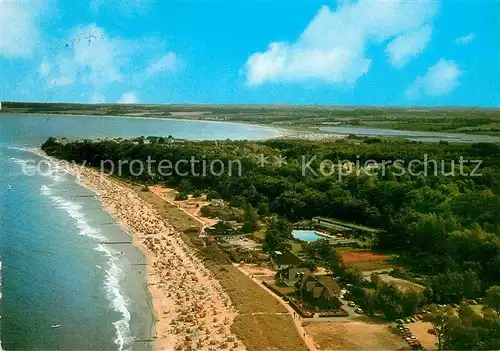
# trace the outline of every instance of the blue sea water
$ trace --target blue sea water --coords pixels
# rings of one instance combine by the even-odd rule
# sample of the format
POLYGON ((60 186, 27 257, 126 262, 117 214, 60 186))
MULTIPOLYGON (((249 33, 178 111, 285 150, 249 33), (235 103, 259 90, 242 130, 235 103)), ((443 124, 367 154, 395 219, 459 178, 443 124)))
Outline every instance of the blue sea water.
POLYGON ((163 120, 141 120, 130 118, 109 117, 10 115, 0 116, 0 255, 2 280, 1 317, 1 342, 4 349, 75 350, 149 350, 152 346, 150 342, 153 319, 150 297, 146 287, 144 259, 140 251, 129 244, 105 244, 110 241, 131 241, 130 236, 119 227, 111 216, 106 212, 90 190, 78 184, 72 176, 51 167, 51 172, 34 172, 33 163, 42 160, 36 154, 23 150, 24 147, 38 146, 50 136, 62 136, 70 138, 129 137, 153 135, 195 139, 260 139, 275 136, 276 132, 270 129, 236 124, 163 120))

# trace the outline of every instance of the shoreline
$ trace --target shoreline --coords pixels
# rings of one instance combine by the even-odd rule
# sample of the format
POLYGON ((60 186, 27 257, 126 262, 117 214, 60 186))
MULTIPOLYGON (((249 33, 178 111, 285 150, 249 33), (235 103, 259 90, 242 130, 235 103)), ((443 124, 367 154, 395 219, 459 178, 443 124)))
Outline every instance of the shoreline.
POLYGON ((143 201, 135 191, 123 185, 118 181, 103 175, 93 169, 79 165, 73 165, 46 155, 39 149, 26 148, 25 150, 47 158, 75 177, 77 183, 95 193, 103 208, 107 212, 116 220, 122 230, 131 236, 132 244, 142 252, 146 266, 145 286, 151 298, 153 321, 151 329, 151 338, 153 342, 153 349, 162 350, 172 350, 183 349, 189 345, 198 349, 206 350, 226 344, 231 344, 234 350, 245 350, 244 346, 230 330, 233 321, 237 314, 228 297, 218 282, 182 239, 180 234, 149 204, 143 201))

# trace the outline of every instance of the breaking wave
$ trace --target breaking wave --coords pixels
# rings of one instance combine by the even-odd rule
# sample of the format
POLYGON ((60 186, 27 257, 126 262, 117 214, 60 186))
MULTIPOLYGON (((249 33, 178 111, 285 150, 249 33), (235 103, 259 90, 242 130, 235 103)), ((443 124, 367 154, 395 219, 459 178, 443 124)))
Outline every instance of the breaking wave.
POLYGON ((90 225, 83 210, 83 206, 71 200, 67 199, 55 194, 55 190, 50 186, 46 185, 42 185, 40 189, 41 194, 47 197, 55 204, 56 208, 63 210, 75 221, 75 225, 79 230, 79 234, 100 242, 95 246, 94 250, 103 253, 107 259, 107 266, 104 284, 107 299, 110 303, 110 307, 122 316, 120 320, 113 322, 116 332, 116 338, 114 341, 120 351, 124 350, 134 339, 131 334, 130 327, 131 314, 127 308, 129 304, 129 300, 122 292, 120 288, 120 283, 125 279, 126 275, 124 271, 120 268, 120 258, 118 252, 105 246, 101 242, 109 240, 101 232, 101 230, 90 225))

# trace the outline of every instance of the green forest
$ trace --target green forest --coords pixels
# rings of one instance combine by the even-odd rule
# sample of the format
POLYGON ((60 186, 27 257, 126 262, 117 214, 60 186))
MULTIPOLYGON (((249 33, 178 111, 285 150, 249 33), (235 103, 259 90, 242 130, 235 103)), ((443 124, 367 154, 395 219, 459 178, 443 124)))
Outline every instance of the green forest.
MULTIPOLYGON (((193 141, 173 142, 165 138, 150 137, 130 140, 56 142, 52 137, 41 146, 48 155, 100 167, 101 161, 142 160, 145 164, 148 157, 157 161, 168 160, 174 163, 180 160, 189 160, 193 157, 209 161, 217 159, 227 164, 236 159, 241 162, 241 175, 201 175, 201 162, 194 166, 200 170, 193 173, 189 164, 183 164, 182 175, 173 173, 170 177, 144 172, 134 177, 134 167, 123 167, 122 176, 145 184, 156 183, 179 187, 182 192, 204 191, 212 197, 219 197, 243 205, 247 202, 257 209, 263 208, 292 222, 319 216, 326 216, 382 229, 375 239, 377 248, 400 254, 413 271, 425 274, 435 275, 472 270, 480 277, 483 289, 500 281, 500 198, 500 147, 495 144, 460 144, 396 142, 389 141, 354 143, 348 141, 320 142, 281 140, 272 140, 260 142, 240 141, 193 141), (400 160, 408 164, 412 160, 422 160, 425 154, 428 159, 445 161, 445 168, 450 171, 452 160, 458 164, 459 159, 482 161, 474 176, 457 174, 451 175, 435 174, 431 164, 427 176, 413 176, 390 165, 374 175, 354 172, 340 178, 336 172, 326 176, 303 171, 302 154, 309 160, 316 155, 309 168, 319 169, 319 160, 360 160, 361 164, 367 160, 400 160), (269 159, 286 158, 287 165, 269 164, 258 166, 261 155, 269 159)), ((443 294, 436 291, 437 302, 459 302, 460 292, 443 294)), ((465 164, 462 174, 472 173, 477 164, 465 164)))
MULTIPOLYGON (((375 291, 368 294, 360 289, 357 294, 366 310, 379 309, 390 319, 405 315, 405 311, 414 311, 424 301, 440 304, 457 304, 464 300, 483 296, 500 284, 500 145, 487 143, 465 144, 402 142, 373 139, 326 141, 269 140, 265 141, 189 141, 158 137, 143 137, 130 140, 75 141, 48 139, 41 147, 50 156, 99 168, 109 174, 111 164, 125 163, 129 166, 121 169, 121 177, 143 184, 162 184, 179 189, 179 199, 194 193, 205 193, 209 199, 221 198, 242 209, 245 213, 244 228, 255 229, 257 216, 271 216, 263 247, 268 250, 279 248, 290 236, 290 223, 322 216, 379 229, 373 239, 374 249, 397 254, 399 266, 404 266, 404 278, 420 277, 426 288, 424 294, 405 295, 386 284, 374 283, 375 291), (140 172, 139 163, 147 164, 149 158, 157 164, 163 160, 182 164, 172 174, 164 175, 157 172, 140 172), (238 160, 242 172, 235 174, 203 172, 203 165, 216 160, 226 164, 238 160), (326 175, 320 171, 322 159, 335 166, 326 175), (366 162, 378 165, 369 173, 356 171, 366 162), (355 164, 354 171, 346 172, 347 159, 355 164), (187 160, 203 160, 195 164, 187 160)), ((482 337, 494 338, 488 346, 499 344, 500 319, 489 312, 483 317, 469 313, 464 306, 458 316, 440 313, 432 314, 436 328, 444 323, 448 331, 443 337, 443 348, 457 348, 466 333, 473 332, 477 334, 476 344, 462 343, 463 347, 484 348, 480 341, 482 337)), ((312 264, 325 264, 350 281, 356 283, 358 272, 346 269, 340 258, 331 262, 333 257, 340 257, 320 241, 305 247, 312 264)), ((493 298, 500 299, 500 292, 493 298)))

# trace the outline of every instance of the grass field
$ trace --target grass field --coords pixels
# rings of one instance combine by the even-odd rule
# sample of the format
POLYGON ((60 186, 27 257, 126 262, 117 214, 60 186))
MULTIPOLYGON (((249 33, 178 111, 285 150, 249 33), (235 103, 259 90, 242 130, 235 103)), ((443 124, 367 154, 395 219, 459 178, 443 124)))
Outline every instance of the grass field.
POLYGON ((261 315, 238 315, 233 323, 232 330, 242 341, 249 351, 277 351, 281 350, 292 351, 304 351, 308 350, 306 346, 298 334, 291 318, 288 314, 282 315, 263 314, 261 315))
POLYGON ((195 220, 158 196, 151 192, 140 191, 143 187, 122 182, 136 191, 141 198, 152 205, 160 211, 174 228, 184 233, 183 238, 189 246, 196 250, 199 257, 204 260, 205 264, 222 286, 230 298, 233 304, 239 313, 232 326, 232 330, 249 351, 272 350, 280 351, 297 350, 308 350, 294 326, 292 318, 278 301, 230 263, 225 255, 216 247, 203 247, 198 238, 198 231, 192 228, 199 228, 200 224, 195 220))
POLYGON ((302 249, 302 244, 291 240, 289 242, 291 245, 291 250, 296 256, 302 249))
POLYGON ((253 313, 281 313, 286 312, 286 309, 271 295, 261 288, 248 277, 232 265, 225 265, 216 267, 214 265, 211 270, 216 278, 221 284, 224 289, 228 294, 231 300, 240 313, 244 314, 253 313))
POLYGON ((327 350, 331 351, 335 350, 407 350, 408 348, 401 340, 401 338, 392 333, 387 324, 372 324, 352 321, 345 323, 312 323, 306 327, 307 333, 312 336, 314 340, 321 350, 327 350))

